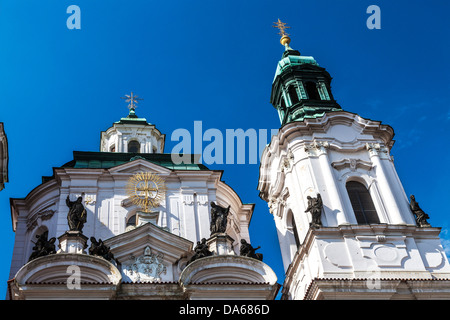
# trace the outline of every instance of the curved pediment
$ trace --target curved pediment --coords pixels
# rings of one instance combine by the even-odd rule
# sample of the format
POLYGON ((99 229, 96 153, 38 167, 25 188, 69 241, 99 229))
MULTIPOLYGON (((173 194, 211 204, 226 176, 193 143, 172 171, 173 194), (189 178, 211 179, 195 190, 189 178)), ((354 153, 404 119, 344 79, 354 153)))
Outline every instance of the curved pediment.
POLYGON ((78 272, 80 278, 78 279, 80 283, 104 283, 119 284, 122 278, 120 271, 113 264, 102 258, 85 254, 57 253, 34 259, 26 264, 16 273, 15 280, 20 285, 39 283, 67 283, 68 279, 74 272, 78 272))
POLYGON ((273 285, 277 283, 277 278, 273 270, 264 263, 255 259, 247 257, 231 255, 217 255, 203 258, 196 260, 187 266, 183 271, 180 277, 180 283, 185 286, 190 284, 213 283, 266 283, 273 285))
POLYGON ((122 262, 127 260, 131 257, 137 257, 143 254, 146 248, 150 247, 153 253, 154 252, 162 253, 164 256, 164 260, 170 263, 174 263, 182 257, 192 250, 193 244, 192 242, 184 238, 178 236, 166 230, 151 223, 147 223, 136 228, 103 241, 108 246, 109 246, 116 259, 122 262))

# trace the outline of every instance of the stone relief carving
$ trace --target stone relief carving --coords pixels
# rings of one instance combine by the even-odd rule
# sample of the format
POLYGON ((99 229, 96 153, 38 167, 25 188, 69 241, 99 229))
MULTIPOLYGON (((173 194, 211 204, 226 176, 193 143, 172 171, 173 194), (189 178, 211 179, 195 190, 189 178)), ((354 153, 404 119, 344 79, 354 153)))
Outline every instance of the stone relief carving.
POLYGON ((144 250, 144 254, 138 257, 131 256, 132 263, 123 264, 123 272, 124 276, 128 278, 134 282, 146 282, 161 281, 161 274, 166 274, 167 270, 163 262, 164 255, 161 253, 156 254, 151 252, 150 246, 147 246, 144 250))
POLYGON ((293 153, 289 150, 287 155, 282 160, 281 171, 283 172, 292 168, 292 164, 294 161, 294 157, 293 153))
POLYGON ((383 146, 379 143, 366 143, 366 148, 371 156, 381 156, 383 155, 387 157, 392 160, 393 160, 393 158, 389 156, 389 150, 384 146, 383 146))
POLYGON ((313 141, 315 142, 309 144, 305 144, 304 149, 305 152, 310 156, 317 156, 323 153, 326 153, 326 149, 329 148, 329 143, 326 141, 313 141))
POLYGON ((388 240, 386 237, 360 236, 355 237, 358 241, 363 257, 373 260, 378 267, 400 267, 409 256, 406 245, 404 236, 394 238, 390 236, 388 240))
POLYGON ((277 203, 277 198, 271 198, 268 202, 269 211, 272 215, 273 214, 275 209, 276 209, 277 203))
POLYGON ((354 172, 355 171, 359 168, 364 169, 362 170, 368 171, 372 169, 373 163, 369 162, 363 160, 351 158, 347 158, 339 161, 334 162, 331 164, 333 168, 338 169, 336 170, 341 170, 345 168, 350 168, 350 171, 354 172))
POLYGON ((27 231, 31 231, 32 230, 36 227, 38 226, 38 219, 40 219, 42 221, 48 220, 53 216, 56 211, 56 210, 49 209, 38 212, 36 215, 35 215, 28 221, 27 222, 27 231))
POLYGON ((272 214, 276 213, 277 216, 281 216, 283 212, 280 210, 280 206, 286 207, 287 205, 287 198, 289 197, 289 193, 288 192, 285 194, 283 194, 276 198, 277 197, 272 197, 268 202, 269 212, 272 214))

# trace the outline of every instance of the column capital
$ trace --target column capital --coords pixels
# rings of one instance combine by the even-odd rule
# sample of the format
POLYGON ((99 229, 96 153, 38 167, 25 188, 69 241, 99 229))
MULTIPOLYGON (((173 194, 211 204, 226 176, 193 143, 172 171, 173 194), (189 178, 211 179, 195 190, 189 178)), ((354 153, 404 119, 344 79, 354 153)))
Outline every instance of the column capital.
POLYGON ((328 152, 325 150, 329 148, 329 143, 326 141, 314 141, 313 143, 309 143, 305 144, 304 149, 305 152, 309 155, 317 156, 322 154, 326 154, 328 152))
POLYGON ((388 150, 383 146, 379 143, 366 143, 365 147, 369 152, 370 156, 377 156, 381 154, 379 153, 386 153, 384 154, 388 155, 388 150))

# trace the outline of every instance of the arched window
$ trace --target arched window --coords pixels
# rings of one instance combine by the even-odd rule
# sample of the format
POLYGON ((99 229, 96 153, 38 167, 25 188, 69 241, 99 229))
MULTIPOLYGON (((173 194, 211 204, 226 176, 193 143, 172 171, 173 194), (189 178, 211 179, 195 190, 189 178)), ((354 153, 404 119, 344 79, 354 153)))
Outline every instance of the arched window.
POLYGON ((291 212, 291 223, 293 231, 295 241, 297 248, 297 250, 300 246, 300 242, 296 225, 294 217, 294 216, 291 212))
POLYGON ((311 81, 309 81, 305 83, 305 88, 308 96, 310 100, 321 100, 321 99, 316 86, 316 83, 311 81))
POLYGON ((126 223, 126 228, 131 227, 135 227, 136 225, 136 215, 134 215, 130 217, 129 218, 126 223))
POLYGON ((376 224, 380 223, 378 215, 369 192, 364 185, 358 182, 354 181, 350 181, 346 183, 346 187, 356 219, 359 224, 376 224))
POLYGON ((288 93, 292 104, 293 105, 299 102, 299 100, 297 92, 295 86, 291 85, 288 89, 288 93))
POLYGON ((128 143, 128 152, 131 153, 139 153, 140 151, 140 143, 138 141, 134 140, 133 140, 128 143))
POLYGON ((286 109, 286 105, 283 97, 281 97, 280 105, 282 110, 285 110, 286 109))
POLYGON ((115 152, 115 145, 114 144, 110 146, 110 152, 115 152))

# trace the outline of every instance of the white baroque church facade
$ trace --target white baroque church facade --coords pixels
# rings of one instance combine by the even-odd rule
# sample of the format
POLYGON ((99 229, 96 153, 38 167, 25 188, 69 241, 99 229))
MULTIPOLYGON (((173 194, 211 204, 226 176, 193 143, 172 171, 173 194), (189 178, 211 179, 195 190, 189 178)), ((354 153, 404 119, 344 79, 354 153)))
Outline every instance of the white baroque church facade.
MULTIPOLYGON (((132 99, 130 113, 101 134, 100 152, 74 152, 73 160, 57 168, 24 198, 11 198, 12 224, 16 234, 7 294, 10 299, 275 299, 281 287, 274 272, 252 248, 248 227, 253 213, 253 204, 243 204, 234 190, 221 180, 221 171, 210 170, 192 159, 191 163, 174 163, 170 154, 164 153, 164 134, 135 114, 132 99), (159 202, 144 208, 133 196, 149 198, 158 192, 157 181, 164 183, 164 192, 159 202), (159 178, 138 182, 130 189, 130 181, 146 174, 159 178), (223 218, 219 222, 213 213, 223 218)), ((450 266, 439 238, 440 228, 429 226, 426 215, 412 197, 408 200, 390 154, 394 133, 391 127, 343 110, 333 97, 331 90, 331 76, 314 59, 290 48, 290 40, 279 21, 285 51, 277 65, 270 101, 278 111, 281 127, 262 153, 258 188, 260 197, 267 202, 277 230, 285 276, 280 298, 287 300, 314 299, 450 299, 450 266)))
POLYGON ((253 210, 253 204, 243 204, 233 189, 221 180, 222 171, 213 171, 200 164, 175 164, 171 159, 171 154, 164 154, 164 135, 142 118, 138 118, 131 107, 129 115, 101 134, 101 152, 74 152, 74 159, 58 168, 23 199, 11 199, 12 221, 16 236, 8 288, 9 299, 249 299, 274 299, 280 286, 273 270, 261 260, 241 253, 241 243, 251 244, 248 229, 253 210), (150 172, 164 182, 165 193, 158 206, 146 211, 133 202, 126 189, 131 177, 150 172), (84 211, 81 232, 68 228, 69 206, 75 204, 79 197, 84 211), (228 208, 226 229, 211 234, 210 213, 212 208, 228 208), (207 245, 206 255, 198 255, 202 243, 207 245))

